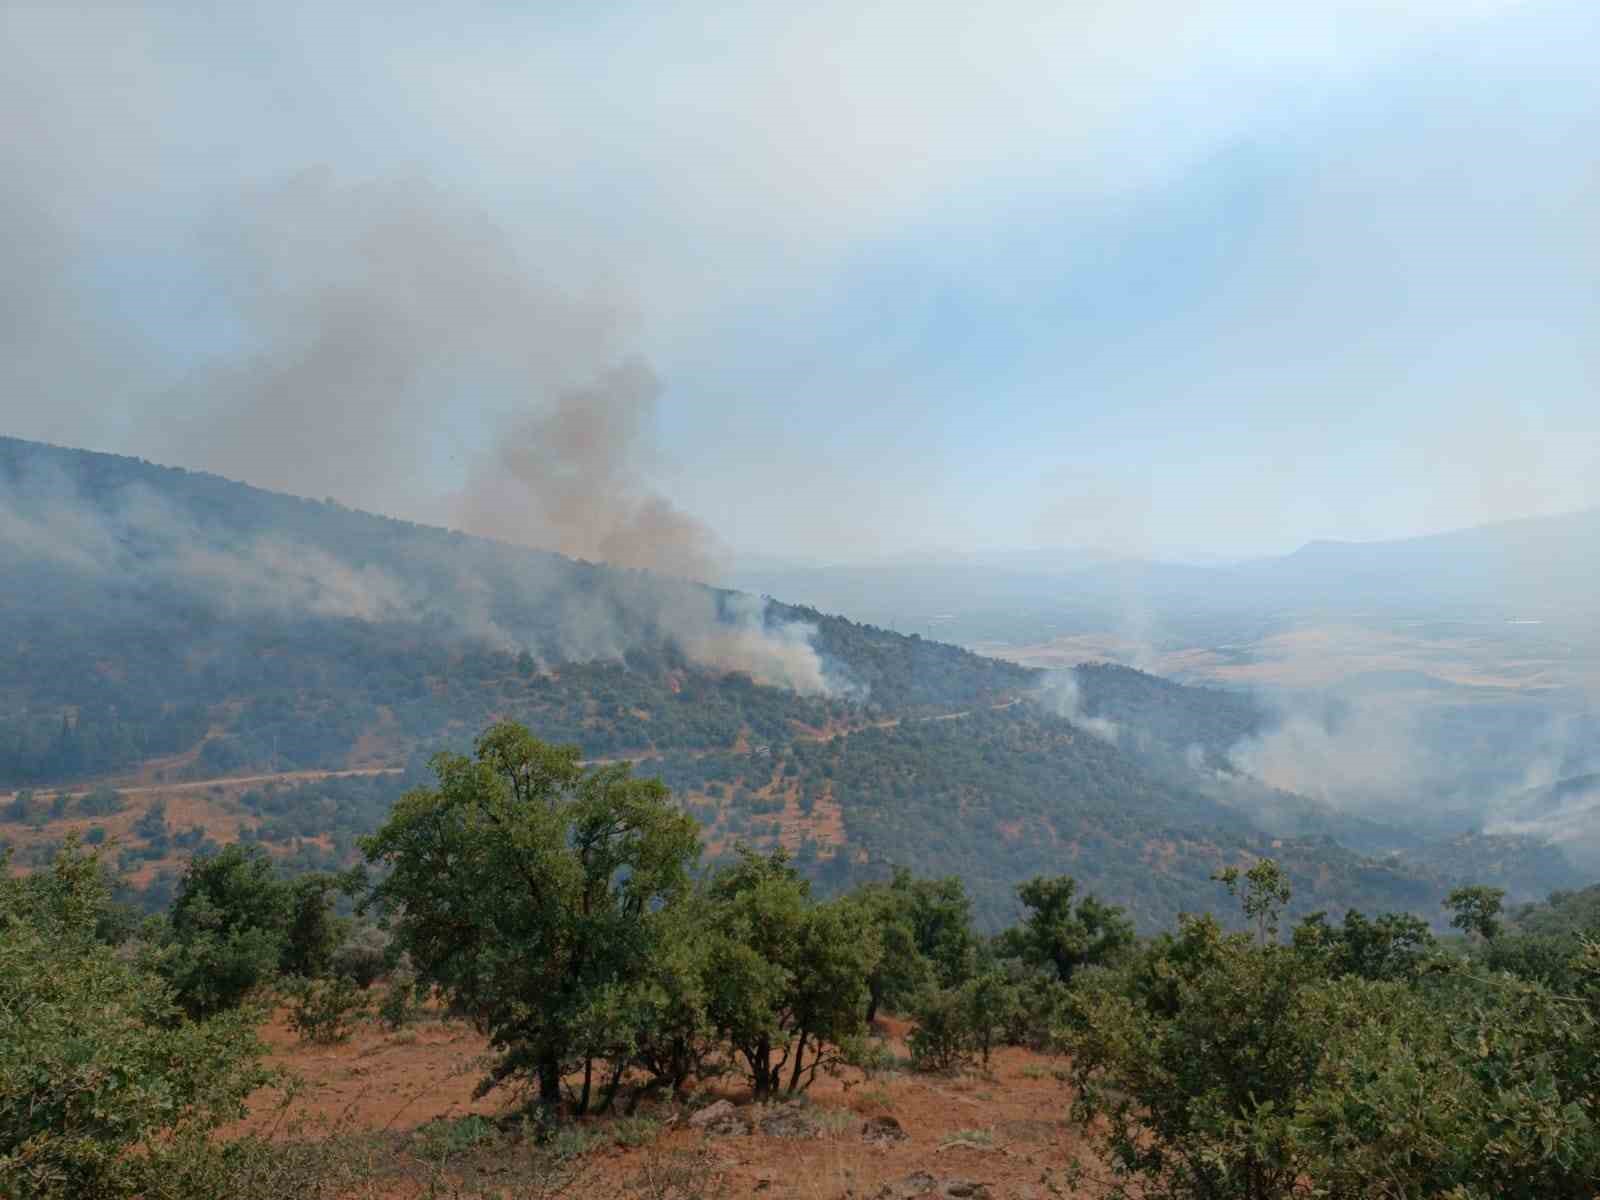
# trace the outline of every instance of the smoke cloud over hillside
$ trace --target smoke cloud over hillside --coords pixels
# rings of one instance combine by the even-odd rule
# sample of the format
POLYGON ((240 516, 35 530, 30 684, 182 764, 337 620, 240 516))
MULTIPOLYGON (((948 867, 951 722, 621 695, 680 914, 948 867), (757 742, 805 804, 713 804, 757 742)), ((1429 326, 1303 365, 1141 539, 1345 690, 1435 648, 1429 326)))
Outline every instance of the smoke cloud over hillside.
POLYGON ((297 495, 319 496, 334 479, 356 493, 412 501, 441 439, 455 445, 463 486, 454 501, 440 500, 438 512, 473 532, 584 558, 703 579, 714 570, 716 539, 710 530, 680 510, 649 481, 660 381, 629 344, 625 304, 605 291, 578 295, 548 284, 495 224, 423 179, 402 177, 350 186, 319 170, 256 195, 226 237, 223 251, 243 332, 241 350, 206 366, 185 386, 205 398, 208 420, 184 436, 182 458, 297 495))
POLYGON ((759 682, 812 695, 831 693, 844 683, 829 674, 811 641, 816 630, 804 622, 775 619, 768 602, 641 570, 601 569, 443 533, 399 538, 405 553, 397 555, 382 522, 340 508, 269 497, 256 512, 230 494, 218 508, 208 480, 129 463, 152 480, 90 485, 51 459, 73 462, 70 453, 34 451, 46 459, 12 472, 0 453, 0 556, 10 601, 21 611, 65 587, 81 597, 118 595, 113 605, 181 603, 213 617, 334 618, 450 629, 503 650, 527 651, 546 663, 621 658, 632 650, 669 644, 699 668, 746 673, 759 682), (199 480, 200 495, 173 487, 199 480))

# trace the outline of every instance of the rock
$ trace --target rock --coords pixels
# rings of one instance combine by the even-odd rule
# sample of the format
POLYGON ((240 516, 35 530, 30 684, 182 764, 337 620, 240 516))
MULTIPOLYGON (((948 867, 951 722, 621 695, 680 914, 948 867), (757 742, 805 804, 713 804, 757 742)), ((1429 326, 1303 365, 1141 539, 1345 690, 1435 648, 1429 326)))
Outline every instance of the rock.
POLYGON ((689 1127, 701 1130, 711 1136, 737 1136, 750 1134, 751 1130, 750 1120, 726 1099, 717 1101, 693 1114, 686 1123, 689 1127))
POLYGON ((862 1140, 870 1144, 883 1145, 905 1141, 909 1136, 895 1117, 888 1115, 881 1115, 864 1120, 860 1131, 862 1140))
POLYGON ((885 1183, 875 1195, 874 1200, 919 1200, 919 1198, 938 1195, 939 1181, 933 1176, 925 1172, 916 1172, 897 1181, 885 1183))
POLYGON ((925 1172, 917 1172, 900 1180, 885 1184, 872 1200, 990 1200, 992 1194, 986 1185, 976 1181, 954 1178, 939 1179, 925 1172))
POLYGON ((736 1112, 735 1106, 726 1099, 718 1100, 694 1113, 688 1118, 687 1125, 692 1128, 703 1128, 708 1124, 726 1115, 736 1112))
POLYGON ((774 1108, 759 1120, 759 1130, 763 1135, 781 1138, 797 1139, 818 1137, 821 1126, 803 1102, 791 1101, 774 1108))

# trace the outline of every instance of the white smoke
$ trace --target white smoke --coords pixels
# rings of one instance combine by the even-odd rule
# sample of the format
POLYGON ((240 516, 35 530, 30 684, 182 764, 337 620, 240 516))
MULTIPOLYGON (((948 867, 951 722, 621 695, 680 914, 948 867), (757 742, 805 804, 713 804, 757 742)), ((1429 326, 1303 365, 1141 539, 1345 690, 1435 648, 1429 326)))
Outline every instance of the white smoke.
POLYGON ((1122 734, 1121 726, 1107 719, 1088 716, 1082 710, 1081 690, 1073 670, 1048 672, 1035 695, 1035 700, 1048 711, 1090 734, 1113 745, 1117 744, 1122 734))

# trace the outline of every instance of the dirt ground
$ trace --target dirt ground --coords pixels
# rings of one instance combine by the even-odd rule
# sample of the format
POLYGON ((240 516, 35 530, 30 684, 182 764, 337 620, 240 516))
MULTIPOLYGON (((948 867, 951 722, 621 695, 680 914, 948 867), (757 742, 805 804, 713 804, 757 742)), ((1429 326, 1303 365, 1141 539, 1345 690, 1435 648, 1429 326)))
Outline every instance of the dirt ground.
MULTIPOLYGON (((885 1044, 903 1065, 867 1078, 853 1067, 818 1077, 801 1112, 802 1136, 777 1136, 759 1129, 772 1108, 751 1106, 731 1078, 701 1087, 685 1105, 666 1100, 640 1105, 640 1119, 592 1116, 574 1124, 598 1146, 583 1155, 579 1180, 549 1195, 580 1197, 765 1197, 771 1200, 906 1200, 921 1196, 966 1196, 1021 1200, 1073 1195, 1063 1173, 1083 1144, 1065 1120, 1070 1096, 1058 1074, 1062 1061, 1012 1047, 996 1052, 988 1071, 936 1077, 903 1069, 905 1024, 884 1021, 885 1044), (752 1132, 713 1134, 688 1126, 693 1111, 718 1098, 736 1105, 733 1125, 755 1123, 752 1132), (698 1163, 705 1190, 664 1188, 650 1173, 670 1163, 698 1163)), ((476 1188, 461 1187, 463 1174, 426 1167, 416 1146, 435 1144, 453 1128, 472 1129, 471 1113, 493 1120, 514 1106, 497 1094, 473 1101, 486 1045, 468 1026, 427 1017, 395 1034, 367 1024, 346 1043, 326 1047, 301 1042, 279 1016, 263 1030, 272 1065, 286 1069, 301 1081, 286 1108, 279 1092, 260 1093, 244 1126, 260 1133, 300 1120, 370 1139, 383 1160, 381 1174, 350 1193, 363 1198, 496 1195, 494 1163, 470 1163, 476 1188)), ((507 1187, 504 1196, 536 1194, 507 1187)))

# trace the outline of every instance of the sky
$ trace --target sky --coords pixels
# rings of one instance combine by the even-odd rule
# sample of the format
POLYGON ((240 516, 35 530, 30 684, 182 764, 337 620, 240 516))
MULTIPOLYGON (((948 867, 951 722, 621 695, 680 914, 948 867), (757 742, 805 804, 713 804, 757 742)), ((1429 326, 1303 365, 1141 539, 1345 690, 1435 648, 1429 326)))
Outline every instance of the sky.
POLYGON ((1600 503, 1600 5, 1499 0, 1076 0, 1048 3, 580 4, 10 3, 0 7, 0 433, 141 456, 379 511, 577 552, 683 533, 697 565, 745 556, 825 562, 1056 545, 1178 558, 1285 553, 1313 538, 1383 539, 1600 503), (625 532, 570 533, 587 486, 617 497, 625 532))

